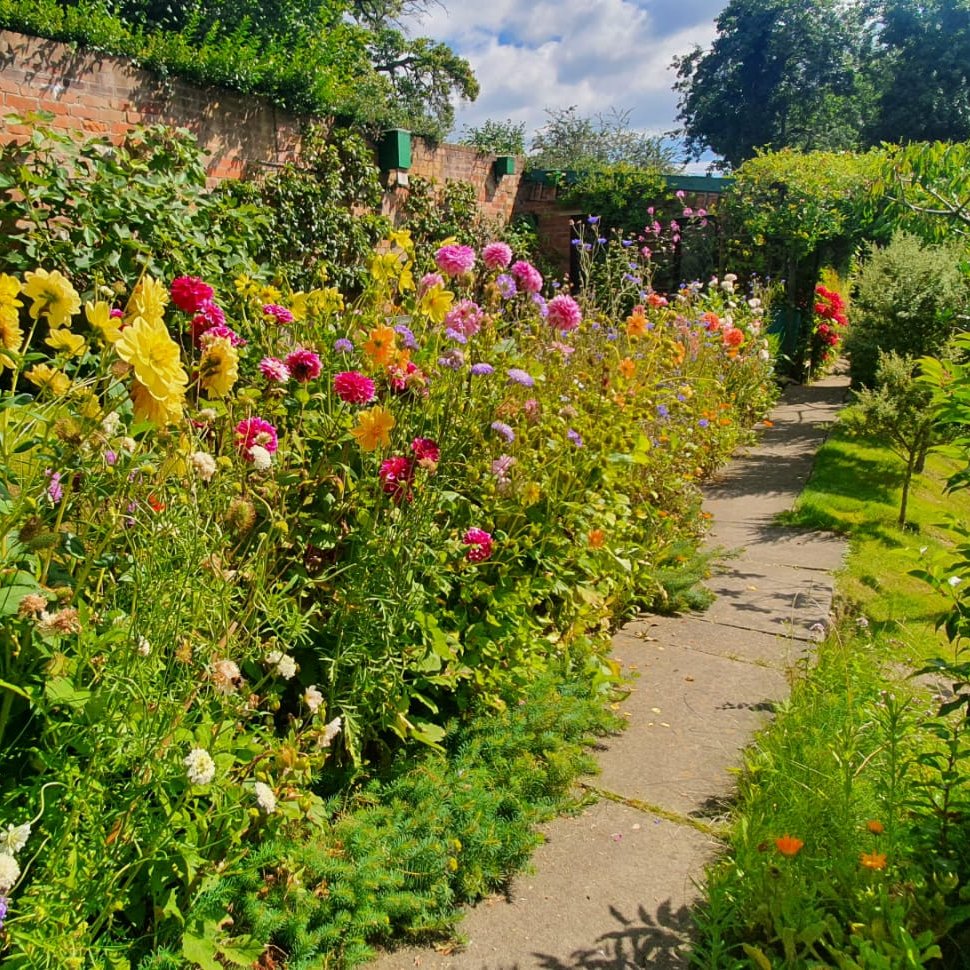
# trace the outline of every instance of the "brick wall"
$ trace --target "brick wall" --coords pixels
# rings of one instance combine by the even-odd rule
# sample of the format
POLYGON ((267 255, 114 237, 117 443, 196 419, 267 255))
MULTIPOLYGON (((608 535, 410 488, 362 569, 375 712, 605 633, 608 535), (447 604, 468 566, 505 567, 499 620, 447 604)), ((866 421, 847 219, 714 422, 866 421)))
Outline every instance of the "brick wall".
MULTIPOLYGON (((161 123, 190 130, 209 154, 207 169, 211 184, 225 178, 250 176, 265 168, 297 159, 303 121, 258 98, 215 88, 202 88, 177 79, 163 79, 120 58, 77 49, 66 44, 0 30, 0 114, 51 111, 55 128, 105 135, 118 142, 134 125, 161 123)), ((448 180, 466 180, 475 186, 481 211, 488 217, 507 221, 511 217, 521 174, 496 179, 493 170, 494 157, 464 146, 431 145, 414 138, 410 173, 444 184, 448 180)), ((404 189, 392 172, 382 210, 392 216, 398 211, 404 189)), ((26 128, 0 120, 0 143, 24 136, 26 128)))

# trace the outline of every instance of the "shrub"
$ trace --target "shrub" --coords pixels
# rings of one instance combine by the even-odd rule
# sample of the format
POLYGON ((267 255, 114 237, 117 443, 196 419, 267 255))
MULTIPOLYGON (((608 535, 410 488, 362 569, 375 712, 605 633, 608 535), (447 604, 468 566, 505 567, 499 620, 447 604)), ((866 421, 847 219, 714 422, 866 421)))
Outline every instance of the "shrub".
POLYGON ((908 233, 897 233, 885 247, 870 246, 866 249, 864 260, 854 277, 853 322, 845 342, 845 349, 850 358, 853 384, 873 386, 880 351, 916 358, 926 355, 937 355, 955 332, 966 329, 966 315, 970 305, 970 278, 960 268, 965 253, 961 244, 926 244, 908 233))

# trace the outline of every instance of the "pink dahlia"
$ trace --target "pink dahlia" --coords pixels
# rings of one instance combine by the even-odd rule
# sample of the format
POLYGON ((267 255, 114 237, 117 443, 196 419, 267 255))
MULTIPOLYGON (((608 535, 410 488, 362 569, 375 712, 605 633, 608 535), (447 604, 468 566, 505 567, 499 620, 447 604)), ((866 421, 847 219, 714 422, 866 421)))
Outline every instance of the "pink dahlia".
POLYGON ((270 381, 276 383, 284 383, 290 379, 291 375, 287 366, 283 361, 273 357, 264 357, 259 364, 259 369, 264 376, 270 381))
POLYGON ((338 397, 346 403, 363 405, 373 401, 375 394, 375 382, 360 372, 351 371, 337 373, 334 378, 334 390, 338 397))
POLYGON ((491 270, 504 269, 508 267, 511 261, 512 255, 512 251, 510 246, 503 242, 494 242, 486 245, 482 252, 482 258, 487 268, 491 270))
POLYGON ((551 299, 547 304, 547 321, 552 327, 563 332, 572 331, 578 327, 582 319, 582 312, 577 302, 570 296, 562 294, 551 299))
POLYGON ((205 345, 210 341, 220 338, 228 340, 233 347, 246 345, 247 341, 234 332, 232 329, 225 325, 217 325, 208 328, 200 332, 196 338, 195 342, 200 347, 205 345))
POLYGON ((419 437, 412 440, 411 447, 417 461, 421 466, 433 470, 440 459, 440 448, 436 442, 427 438, 419 437))
POLYGON ((298 348, 286 356, 285 364, 294 378, 302 383, 306 383, 319 376, 322 370, 322 364, 319 356, 313 351, 303 348, 298 348))
POLYGON ((462 541, 470 547, 466 554, 466 559, 470 562, 476 563, 484 561, 491 556, 493 549, 493 537, 487 532, 478 528, 471 528, 466 531, 462 541))
POLYGON ((473 300, 463 299, 449 311, 445 317, 445 324, 448 329, 453 330, 467 338, 472 336, 480 330, 484 315, 482 310, 473 300))
POLYGON ((530 263, 521 259, 511 266, 511 272, 517 282, 519 287, 526 292, 537 293, 541 290, 543 283, 543 277, 535 267, 530 263))
POLYGON ((270 318, 280 325, 291 324, 294 320, 294 315, 290 310, 277 304, 267 304, 262 307, 264 315, 270 318))
POLYGON ((187 313, 195 313, 199 311, 203 304, 212 299, 214 292, 212 287, 199 278, 191 276, 183 276, 173 279, 170 288, 170 292, 173 303, 181 310, 187 313))
POLYGON ((438 273, 427 273, 421 279, 418 284, 417 291, 419 297, 429 290, 436 286, 444 286, 444 278, 438 273))
POLYGON ((446 245, 438 249, 435 254, 435 261, 440 271, 449 276, 460 276, 472 271, 476 260, 475 250, 471 247, 463 245, 446 245))
POLYGON ((382 461, 379 471, 379 478, 384 492, 392 497, 396 503, 406 500, 410 501, 413 497, 410 489, 414 475, 414 468, 410 459, 402 456, 394 456, 382 461))
POLYGON ((740 346, 744 341, 744 334, 741 329, 734 327, 730 327, 723 332, 722 336, 722 340, 725 346, 735 348, 740 346))
POLYGON ((247 461, 253 461, 252 448, 259 446, 272 455, 278 450, 278 439, 276 430, 273 425, 259 417, 252 417, 239 422, 235 427, 236 447, 247 461))

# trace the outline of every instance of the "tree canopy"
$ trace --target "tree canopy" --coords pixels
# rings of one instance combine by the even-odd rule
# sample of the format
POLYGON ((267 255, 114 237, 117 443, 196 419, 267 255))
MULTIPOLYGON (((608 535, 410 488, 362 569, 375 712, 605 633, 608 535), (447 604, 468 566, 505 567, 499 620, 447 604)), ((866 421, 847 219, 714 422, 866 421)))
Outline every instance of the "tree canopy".
POLYGON ((956 140, 970 139, 970 0, 731 0, 716 21, 717 34, 709 51, 697 48, 675 60, 680 119, 690 153, 696 158, 711 150, 732 167, 753 156, 757 148, 817 150, 865 149, 886 142, 904 142, 929 139, 956 140))

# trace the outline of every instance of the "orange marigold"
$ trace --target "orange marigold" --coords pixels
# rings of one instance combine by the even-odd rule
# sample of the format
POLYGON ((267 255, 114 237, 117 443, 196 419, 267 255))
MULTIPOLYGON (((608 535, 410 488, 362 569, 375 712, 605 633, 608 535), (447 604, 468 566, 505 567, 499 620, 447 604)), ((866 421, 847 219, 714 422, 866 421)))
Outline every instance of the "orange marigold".
POLYGON ((797 855, 804 845, 804 841, 786 833, 782 836, 774 840, 777 849, 783 856, 790 857, 797 855))
POLYGON ((393 328, 386 326, 379 326, 374 328, 369 332, 368 337, 363 346, 363 351, 374 365, 385 366, 394 362, 396 354, 395 338, 396 334, 393 328))
POLYGON ((637 308, 626 320, 626 331, 628 336, 633 337, 642 337, 647 331, 647 320, 641 308, 637 308))
POLYGON ((879 820, 871 819, 866 822, 866 828, 870 833, 878 835, 884 833, 884 825, 879 820))
POLYGON ((587 535, 589 547, 594 549, 598 549, 603 547, 606 538, 604 530, 596 528, 588 531, 588 537, 587 535))
POLYGON ((882 853, 866 853, 860 853, 860 865, 868 869, 877 870, 881 870, 886 867, 887 859, 886 854, 882 853))

